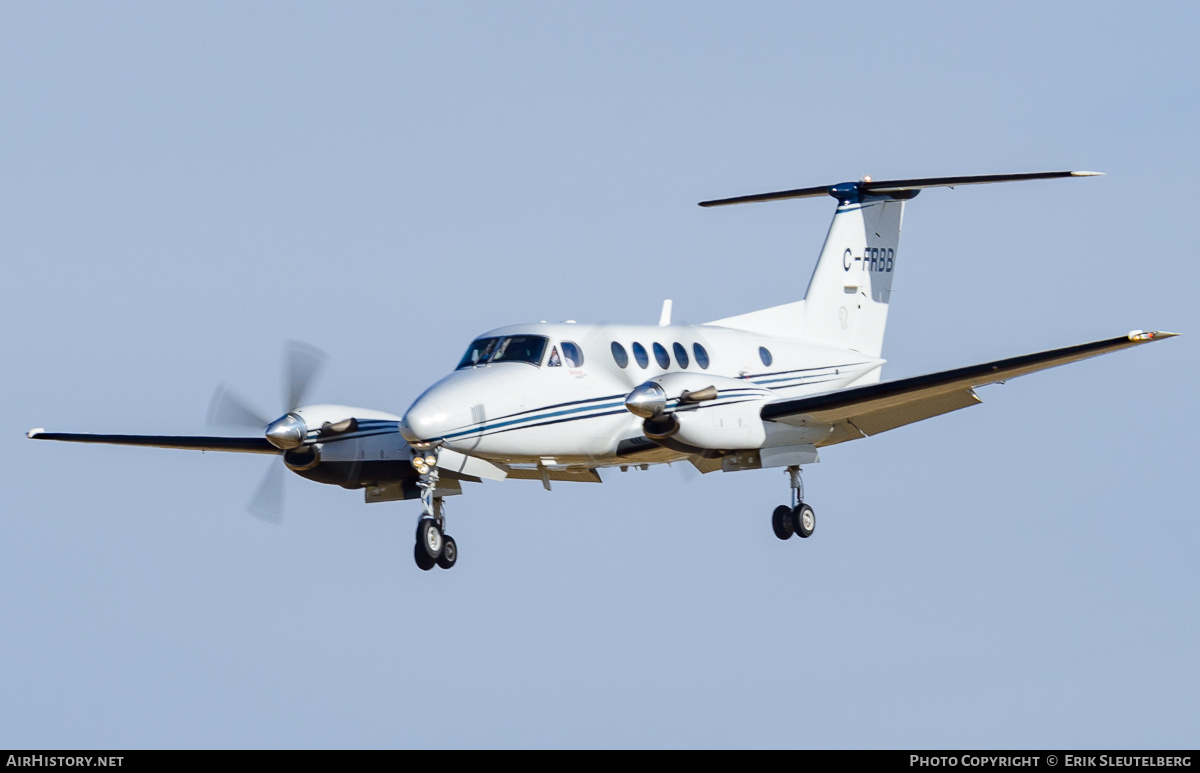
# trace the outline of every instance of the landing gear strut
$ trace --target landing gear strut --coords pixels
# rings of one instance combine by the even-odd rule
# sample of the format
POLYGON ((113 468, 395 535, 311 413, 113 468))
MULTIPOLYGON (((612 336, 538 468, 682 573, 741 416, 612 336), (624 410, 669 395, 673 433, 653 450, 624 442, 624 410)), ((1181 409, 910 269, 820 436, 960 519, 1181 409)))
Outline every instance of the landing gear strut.
POLYGON ((787 468, 792 492, 791 505, 782 505, 776 508, 772 516, 772 525, 776 536, 782 540, 789 539, 793 533, 803 538, 810 538, 815 528, 815 513, 809 505, 803 502, 803 484, 799 465, 787 468))
POLYGON ((417 484, 421 491, 422 514, 417 526, 413 558, 420 569, 427 571, 437 565, 444 569, 453 567, 457 559, 457 547, 453 538, 445 534, 445 511, 443 498, 435 495, 439 475, 437 465, 437 448, 424 451, 425 456, 414 456, 413 465, 420 475, 417 484))

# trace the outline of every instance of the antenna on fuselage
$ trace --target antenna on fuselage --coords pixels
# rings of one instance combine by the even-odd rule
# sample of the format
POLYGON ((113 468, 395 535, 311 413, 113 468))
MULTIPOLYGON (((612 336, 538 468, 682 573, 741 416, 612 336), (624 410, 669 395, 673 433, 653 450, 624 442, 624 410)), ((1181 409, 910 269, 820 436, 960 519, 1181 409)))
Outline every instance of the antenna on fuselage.
POLYGON ((669 326, 671 323, 673 303, 671 299, 664 299, 658 326, 669 326))

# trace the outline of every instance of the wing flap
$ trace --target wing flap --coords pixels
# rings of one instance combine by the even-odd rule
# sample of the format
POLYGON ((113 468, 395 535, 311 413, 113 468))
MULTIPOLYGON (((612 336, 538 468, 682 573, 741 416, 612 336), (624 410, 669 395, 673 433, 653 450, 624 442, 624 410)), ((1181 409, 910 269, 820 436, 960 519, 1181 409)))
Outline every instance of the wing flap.
POLYGON ((63 441, 192 450, 249 453, 280 454, 281 450, 271 445, 264 437, 241 438, 200 436, 119 435, 113 434, 70 433, 49 433, 40 428, 28 431, 27 436, 31 439, 63 441))
POLYGON ((1027 374, 1172 336, 1172 333, 1135 331, 1125 336, 940 372, 805 397, 780 400, 765 405, 761 413, 762 419, 800 426, 827 425, 833 428, 829 436, 815 445, 825 446, 875 434, 976 404, 982 401, 974 392, 975 387, 1001 382, 1027 374))
MULTIPOLYGON (((597 471, 593 468, 545 468, 545 477, 553 481, 586 482, 602 483, 602 481, 597 471)), ((543 480, 543 475, 541 470, 519 467, 510 467, 506 476, 510 479, 543 480)))
POLYGON ((979 404, 983 401, 969 389, 907 401, 893 406, 843 418, 829 417, 829 422, 833 428, 831 434, 814 445, 822 447, 873 435, 922 420, 979 404))
POLYGON ((854 424, 860 431, 869 436, 935 416, 979 404, 982 400, 970 389, 942 394, 938 394, 867 413, 854 417, 854 424))

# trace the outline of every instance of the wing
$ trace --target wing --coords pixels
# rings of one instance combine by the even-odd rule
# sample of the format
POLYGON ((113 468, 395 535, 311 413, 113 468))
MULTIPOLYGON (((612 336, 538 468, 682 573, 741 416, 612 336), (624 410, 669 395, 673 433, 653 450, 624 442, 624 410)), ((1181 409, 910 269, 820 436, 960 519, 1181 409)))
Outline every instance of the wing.
POLYGON ((766 404, 760 413, 763 419, 798 426, 831 426, 829 436, 815 445, 825 446, 876 434, 904 425, 977 404, 981 401, 974 391, 975 387, 999 382, 1038 371, 1177 335, 1173 333, 1134 331, 1125 336, 883 383, 874 384, 806 397, 779 400, 766 404))
POLYGON ((242 438, 197 436, 120 435, 108 434, 62 433, 49 433, 39 428, 28 431, 27 436, 31 439, 110 444, 209 451, 280 454, 280 450, 272 445, 263 437, 242 438))

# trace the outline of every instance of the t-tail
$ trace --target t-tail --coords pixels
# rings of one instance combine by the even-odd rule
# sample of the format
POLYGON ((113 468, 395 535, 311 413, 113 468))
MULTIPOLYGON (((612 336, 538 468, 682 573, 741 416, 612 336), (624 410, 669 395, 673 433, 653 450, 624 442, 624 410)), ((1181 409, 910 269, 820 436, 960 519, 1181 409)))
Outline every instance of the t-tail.
POLYGON ((701 202, 704 207, 831 195, 839 202, 803 300, 708 323, 774 336, 796 338, 823 345, 853 350, 878 359, 881 355, 894 275, 899 264, 899 242, 905 203, 926 188, 1052 178, 1094 176, 1103 173, 1078 171, 1015 174, 949 177, 878 181, 868 178, 858 181, 701 202))

